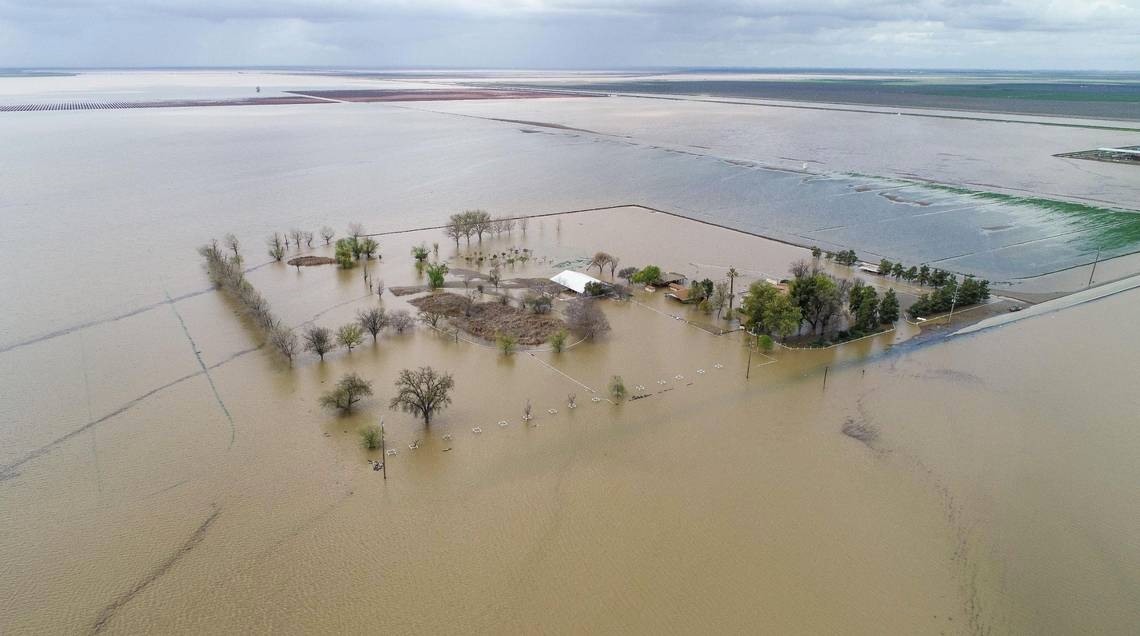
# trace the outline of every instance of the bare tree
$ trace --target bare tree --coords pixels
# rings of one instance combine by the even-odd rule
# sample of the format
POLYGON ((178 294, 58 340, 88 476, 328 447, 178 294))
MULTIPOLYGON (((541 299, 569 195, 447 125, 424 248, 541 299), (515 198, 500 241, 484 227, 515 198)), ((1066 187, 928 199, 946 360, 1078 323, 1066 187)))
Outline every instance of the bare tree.
POLYGON ((303 234, 305 242, 307 247, 312 247, 312 242, 314 239, 314 235, 312 231, 305 231, 303 234))
POLYGON ((387 325, 388 319, 382 308, 375 307, 367 310, 361 310, 357 316, 360 326, 371 334, 376 344, 378 335, 387 325))
POLYGON ((524 235, 525 235, 527 230, 528 224, 528 217, 524 216, 518 219, 518 225, 524 235))
POLYGON ((587 338, 592 338, 610 329, 610 325, 604 314, 597 305, 598 300, 587 298, 579 298, 569 303, 566 312, 566 320, 569 327, 574 331, 587 338))
POLYGON ((601 275, 603 268, 608 265, 613 258, 610 254, 600 251, 595 253, 589 264, 587 266, 587 271, 593 267, 597 267, 599 271, 599 275, 601 275))
POLYGON ((717 314, 717 318, 720 319, 724 309, 727 306, 729 297, 729 286, 727 282, 722 281, 715 283, 713 293, 709 300, 710 306, 717 314))
POLYGON ((445 235, 454 240, 457 248, 459 247, 459 240, 464 236, 463 223, 460 215, 452 215, 449 221, 445 227, 445 235))
POLYGON ((413 319, 407 310, 397 310, 391 314, 389 322, 390 326, 398 332, 396 333, 402 333, 407 329, 411 327, 413 323, 413 319))
POLYGON ((293 242, 299 251, 301 247, 301 243, 305 236, 305 233, 301 230, 296 228, 290 229, 289 236, 292 238, 293 242))
POLYGON ((332 239, 335 235, 335 231, 331 227, 327 226, 323 226, 320 230, 320 236, 325 242, 327 247, 329 245, 332 239))
POLYGON ((362 223, 358 222, 353 222, 348 225, 348 235, 354 238, 358 238, 366 234, 365 228, 362 223))
POLYGON ((389 408, 395 410, 402 410, 423 418, 426 425, 430 425, 431 417, 451 403, 450 393, 454 386, 454 381, 450 373, 440 373, 429 367, 421 367, 415 370, 402 369, 395 383, 397 394, 390 401, 389 408))
POLYGON ((382 297, 385 288, 383 279, 378 279, 376 283, 376 292, 378 297, 382 297))
POLYGON ((304 332, 303 337, 305 344, 305 349, 319 355, 322 361, 324 355, 335 348, 335 343, 331 331, 327 328, 313 325, 304 332))
POLYGON ((501 280, 501 271, 500 267, 497 263, 491 267, 488 274, 488 280, 497 288, 499 287, 501 280))
POLYGON ((269 333, 269 341, 280 353, 286 357, 291 365, 294 357, 299 349, 299 344, 297 336, 290 330, 282 326, 278 326, 269 333))
POLYGON ((281 261, 285 254, 285 247, 283 244, 281 235, 274 233, 267 241, 269 255, 277 261, 281 261))
POLYGON ((225 246, 234 253, 234 258, 240 261, 240 253, 239 255, 240 242, 234 234, 230 233, 225 235, 223 241, 225 246))
POLYGON ((477 234, 480 244, 484 233, 490 232, 492 228, 492 220, 490 214, 483 210, 470 210, 463 213, 468 219, 472 233, 477 234))
POLYGON ((445 316, 444 312, 432 309, 420 310, 419 316, 421 321, 434 328, 438 326, 439 323, 445 316))

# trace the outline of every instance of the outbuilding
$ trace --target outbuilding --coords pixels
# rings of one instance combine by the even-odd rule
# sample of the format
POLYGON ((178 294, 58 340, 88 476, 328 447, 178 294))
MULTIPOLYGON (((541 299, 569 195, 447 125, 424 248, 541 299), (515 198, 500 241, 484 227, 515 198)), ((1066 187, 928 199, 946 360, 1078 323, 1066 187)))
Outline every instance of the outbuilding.
POLYGON ((586 274, 570 270, 565 270, 550 278, 551 281, 571 290, 579 294, 583 294, 587 285, 591 283, 607 284, 586 274))

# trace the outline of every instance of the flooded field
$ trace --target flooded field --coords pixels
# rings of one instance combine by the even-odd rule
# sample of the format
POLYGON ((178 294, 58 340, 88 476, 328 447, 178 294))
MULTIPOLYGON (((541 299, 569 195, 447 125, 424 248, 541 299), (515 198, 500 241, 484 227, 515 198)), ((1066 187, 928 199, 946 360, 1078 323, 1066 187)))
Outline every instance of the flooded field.
MULTIPOLYGON (((292 370, 267 349, 222 294, 207 292, 124 319, 4 353, 4 430, 3 533, 0 619, 9 632, 375 631, 424 632, 556 631, 794 631, 880 633, 884 625, 909 633, 1027 633, 1062 624, 1111 632, 1135 623, 1137 550, 1128 533, 1138 511, 1130 487, 1136 401, 1111 363, 1135 354, 1082 333, 1140 301, 1135 293, 995 331, 884 356, 905 331, 835 349, 756 356, 746 380, 747 351, 738 335, 714 336, 673 316, 701 319, 657 293, 605 306, 614 332, 565 352, 501 356, 491 347, 454 340, 423 328, 320 361, 306 356, 292 370), (430 427, 384 408, 397 370, 422 363, 453 371, 458 382, 455 403, 430 427), (319 410, 315 396, 348 369, 374 380, 378 393, 346 418, 319 410), (397 455, 388 458, 388 481, 370 468, 356 431, 382 417, 397 455), (653 396, 616 405, 588 399, 616 373, 653 396), (1070 390, 1072 348, 1109 366, 1084 368, 1097 390, 1070 390), (866 445, 839 432, 848 418, 869 424, 879 436, 866 445), (527 399, 537 407, 532 427, 520 420, 527 399), (1074 335, 1062 348, 1050 342, 1059 329, 1074 335), (578 393, 579 408, 566 409, 566 394, 578 393), (1005 365, 989 362, 998 348, 1005 365)), ((657 262, 701 277, 733 264, 751 277, 777 272, 803 250, 669 217, 631 210, 533 220, 526 236, 486 240, 486 249, 528 244, 541 259, 507 276, 538 275, 604 247, 631 263, 657 262)), ((376 300, 363 289, 361 272, 271 264, 248 275, 289 324, 339 325, 376 300)), ((369 267, 390 286, 418 282, 409 247, 438 241, 446 258, 455 248, 437 231, 379 237, 383 260, 369 267)), ((404 298, 384 297, 384 308, 404 307, 404 298)))
MULTIPOLYGON (((977 244, 964 225, 874 233, 868 227, 826 230, 827 211, 869 219, 984 206, 1027 242, 1074 223, 1072 242, 979 264, 1014 275, 1047 271, 1096 247, 1126 253, 1130 242, 1098 242, 1096 231, 1119 219, 1083 223, 939 189, 884 191, 887 176, 797 174, 576 133, 378 104, 331 104, 319 106, 5 113, 0 128, 15 143, 4 146, 0 291, 8 300, 0 327, 0 633, 284 633, 721 632, 882 634, 1127 633, 1140 621, 1140 546, 1136 540, 1140 400, 1131 386, 1140 344, 1116 323, 1140 310, 1140 293, 1133 291, 967 336, 943 337, 979 317, 969 313, 919 331, 912 325, 834 349, 751 354, 736 331, 717 336, 702 327, 716 322, 655 292, 604 305, 613 332, 558 353, 525 350, 504 357, 488 343, 455 339, 422 326, 319 359, 306 353, 290 369, 228 297, 211 289, 194 248, 231 230, 241 239, 252 282, 289 326, 341 326, 364 307, 407 308, 410 296, 370 294, 361 271, 268 262, 263 239, 270 232, 362 221, 371 233, 438 225, 452 212, 479 206, 498 214, 539 213, 640 202, 803 244, 856 246, 918 263, 923 251, 947 259, 956 240, 977 244), (387 407, 399 370, 426 364, 455 373, 455 401, 429 427, 387 407), (376 392, 346 417, 318 408, 316 397, 349 370, 373 382, 376 392), (357 432, 382 418, 388 435, 387 480, 371 468, 357 432), (615 374, 650 397, 617 404, 593 400, 615 374), (861 442, 841 432, 849 422, 872 432, 861 442), (527 400, 534 404, 532 427, 521 421, 527 400)), ((472 242, 472 250, 532 249, 536 259, 503 272, 506 278, 548 276, 606 249, 631 267, 652 263, 699 278, 721 279, 731 265, 749 280, 782 276, 804 248, 640 208, 626 207, 531 219, 526 232, 472 242)), ((454 268, 479 269, 439 229, 376 235, 383 258, 367 271, 390 287, 424 284, 409 251, 435 242, 454 268)), ((1037 281, 1040 294, 1080 288, 1090 272, 1075 269, 1037 281)), ((1102 263, 1095 282, 1129 276, 1136 264, 1125 258, 1102 263)), ((527 104, 502 104, 496 115, 525 119, 527 104)), ((194 90, 168 86, 161 91, 184 98, 194 90)), ((331 247, 302 252, 331 257, 331 247)))

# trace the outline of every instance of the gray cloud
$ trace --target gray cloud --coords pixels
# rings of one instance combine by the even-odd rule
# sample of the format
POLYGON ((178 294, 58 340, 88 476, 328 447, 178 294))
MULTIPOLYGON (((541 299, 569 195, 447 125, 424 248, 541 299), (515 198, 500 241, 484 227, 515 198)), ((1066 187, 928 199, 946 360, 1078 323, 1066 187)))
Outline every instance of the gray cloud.
POLYGON ((271 65, 579 67, 654 66, 874 66, 1080 68, 1134 69, 1140 66, 1140 0, 802 0, 798 2, 763 0, 277 0, 0 0, 0 66, 271 65))

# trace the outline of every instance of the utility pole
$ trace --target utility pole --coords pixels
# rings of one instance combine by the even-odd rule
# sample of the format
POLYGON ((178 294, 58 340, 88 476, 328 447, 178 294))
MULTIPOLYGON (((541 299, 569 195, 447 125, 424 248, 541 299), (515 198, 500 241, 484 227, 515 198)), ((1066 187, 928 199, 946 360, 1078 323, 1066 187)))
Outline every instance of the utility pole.
POLYGON ((386 443, 384 427, 383 424, 384 420, 382 416, 380 419, 380 430, 382 450, 382 458, 381 462, 384 480, 386 480, 386 456, 387 458, 386 449, 386 443))
POLYGON ((1093 282, 1093 277, 1095 274, 1095 270, 1098 263, 1101 252, 1101 248, 1098 248, 1095 260, 1094 261, 1087 286, 1087 287, 1091 287, 1091 283, 1093 282))
POLYGON ((826 390, 826 386, 829 370, 829 366, 825 366, 825 372, 823 380, 823 390, 826 390))

